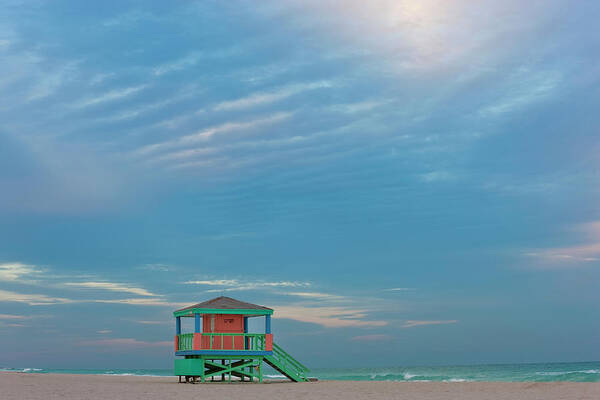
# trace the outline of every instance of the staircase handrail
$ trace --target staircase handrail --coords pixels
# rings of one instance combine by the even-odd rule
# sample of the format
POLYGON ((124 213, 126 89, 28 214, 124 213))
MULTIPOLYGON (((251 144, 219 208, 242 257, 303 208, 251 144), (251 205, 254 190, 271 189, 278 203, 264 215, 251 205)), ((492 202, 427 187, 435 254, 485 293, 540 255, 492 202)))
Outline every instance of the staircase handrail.
POLYGON ((293 363, 296 368, 305 372, 309 372, 309 369, 297 360, 284 350, 278 345, 274 343, 273 344, 273 348, 275 352, 282 353, 288 362, 293 363))

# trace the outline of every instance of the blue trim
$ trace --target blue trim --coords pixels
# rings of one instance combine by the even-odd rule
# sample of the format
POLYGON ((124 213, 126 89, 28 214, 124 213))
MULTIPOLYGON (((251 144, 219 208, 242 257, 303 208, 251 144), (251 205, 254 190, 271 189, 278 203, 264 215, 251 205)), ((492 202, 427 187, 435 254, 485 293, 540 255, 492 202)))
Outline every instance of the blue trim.
POLYGON ((262 356, 271 355, 274 353, 271 351, 246 351, 242 350, 232 351, 210 350, 188 350, 186 351, 178 351, 174 354, 177 356, 200 355, 225 355, 229 356, 246 355, 260 355, 262 356))
POLYGON ((270 334, 271 332, 271 317, 270 315, 266 315, 265 324, 265 332, 266 334, 270 334))
POLYGON ((179 335, 181 334, 181 317, 176 317, 176 334, 179 335))
MULTIPOLYGON (((244 333, 248 333, 248 318, 249 317, 245 316, 243 318, 243 323, 244 333)), ((244 348, 248 349, 250 346, 250 341, 249 337, 246 337, 244 340, 244 348)))
POLYGON ((199 333, 201 332, 200 327, 200 314, 195 314, 195 333, 199 333))

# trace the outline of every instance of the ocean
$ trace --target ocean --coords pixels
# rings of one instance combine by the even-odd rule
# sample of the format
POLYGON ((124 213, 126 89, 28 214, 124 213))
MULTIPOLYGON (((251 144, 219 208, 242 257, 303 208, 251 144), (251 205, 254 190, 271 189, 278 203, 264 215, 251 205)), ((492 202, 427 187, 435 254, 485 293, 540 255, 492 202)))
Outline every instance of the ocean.
MULTIPOLYGON (((380 367, 370 368, 318 368, 312 369, 309 375, 322 380, 395 381, 433 381, 456 382, 484 381, 529 382, 569 381, 574 382, 600 382, 600 362, 580 362, 576 363, 550 363, 447 366, 380 367)), ((20 368, 4 367, 0 371, 7 371, 29 373, 93 374, 123 376, 172 376, 173 371, 169 369, 76 369, 20 368)), ((285 379, 282 375, 266 372, 265 379, 285 379)))

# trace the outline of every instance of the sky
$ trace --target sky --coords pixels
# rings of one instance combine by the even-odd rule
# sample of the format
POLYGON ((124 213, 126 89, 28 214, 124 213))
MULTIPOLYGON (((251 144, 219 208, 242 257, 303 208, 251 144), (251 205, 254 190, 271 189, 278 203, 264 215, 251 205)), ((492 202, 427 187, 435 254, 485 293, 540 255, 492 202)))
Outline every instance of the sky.
MULTIPOLYGON (((336 367, 600 360, 600 158, 600 66, 599 3, 591 1, 328 1, 107 1, 99 2, 2 0, 0 20, 0 366, 68 368, 170 368, 173 362, 174 309, 223 295, 274 308, 274 341, 310 367, 336 367)), ((251 329, 260 333, 262 321, 254 320, 251 329)))

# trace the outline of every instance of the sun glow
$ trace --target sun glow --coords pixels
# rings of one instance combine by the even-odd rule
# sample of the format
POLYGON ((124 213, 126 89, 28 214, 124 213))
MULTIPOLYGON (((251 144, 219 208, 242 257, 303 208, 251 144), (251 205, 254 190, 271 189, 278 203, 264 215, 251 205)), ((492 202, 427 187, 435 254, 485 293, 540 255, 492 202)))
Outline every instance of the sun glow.
POLYGON ((459 1, 423 0, 407 0, 401 1, 384 0, 371 2, 357 1, 346 2, 336 6, 335 15, 342 15, 344 23, 336 25, 334 29, 328 28, 333 35, 342 35, 344 39, 356 44, 361 49, 369 53, 375 52, 382 61, 392 65, 396 71, 425 70, 464 61, 466 53, 476 50, 487 38, 483 33, 490 15, 481 12, 480 7, 476 4, 459 1))

